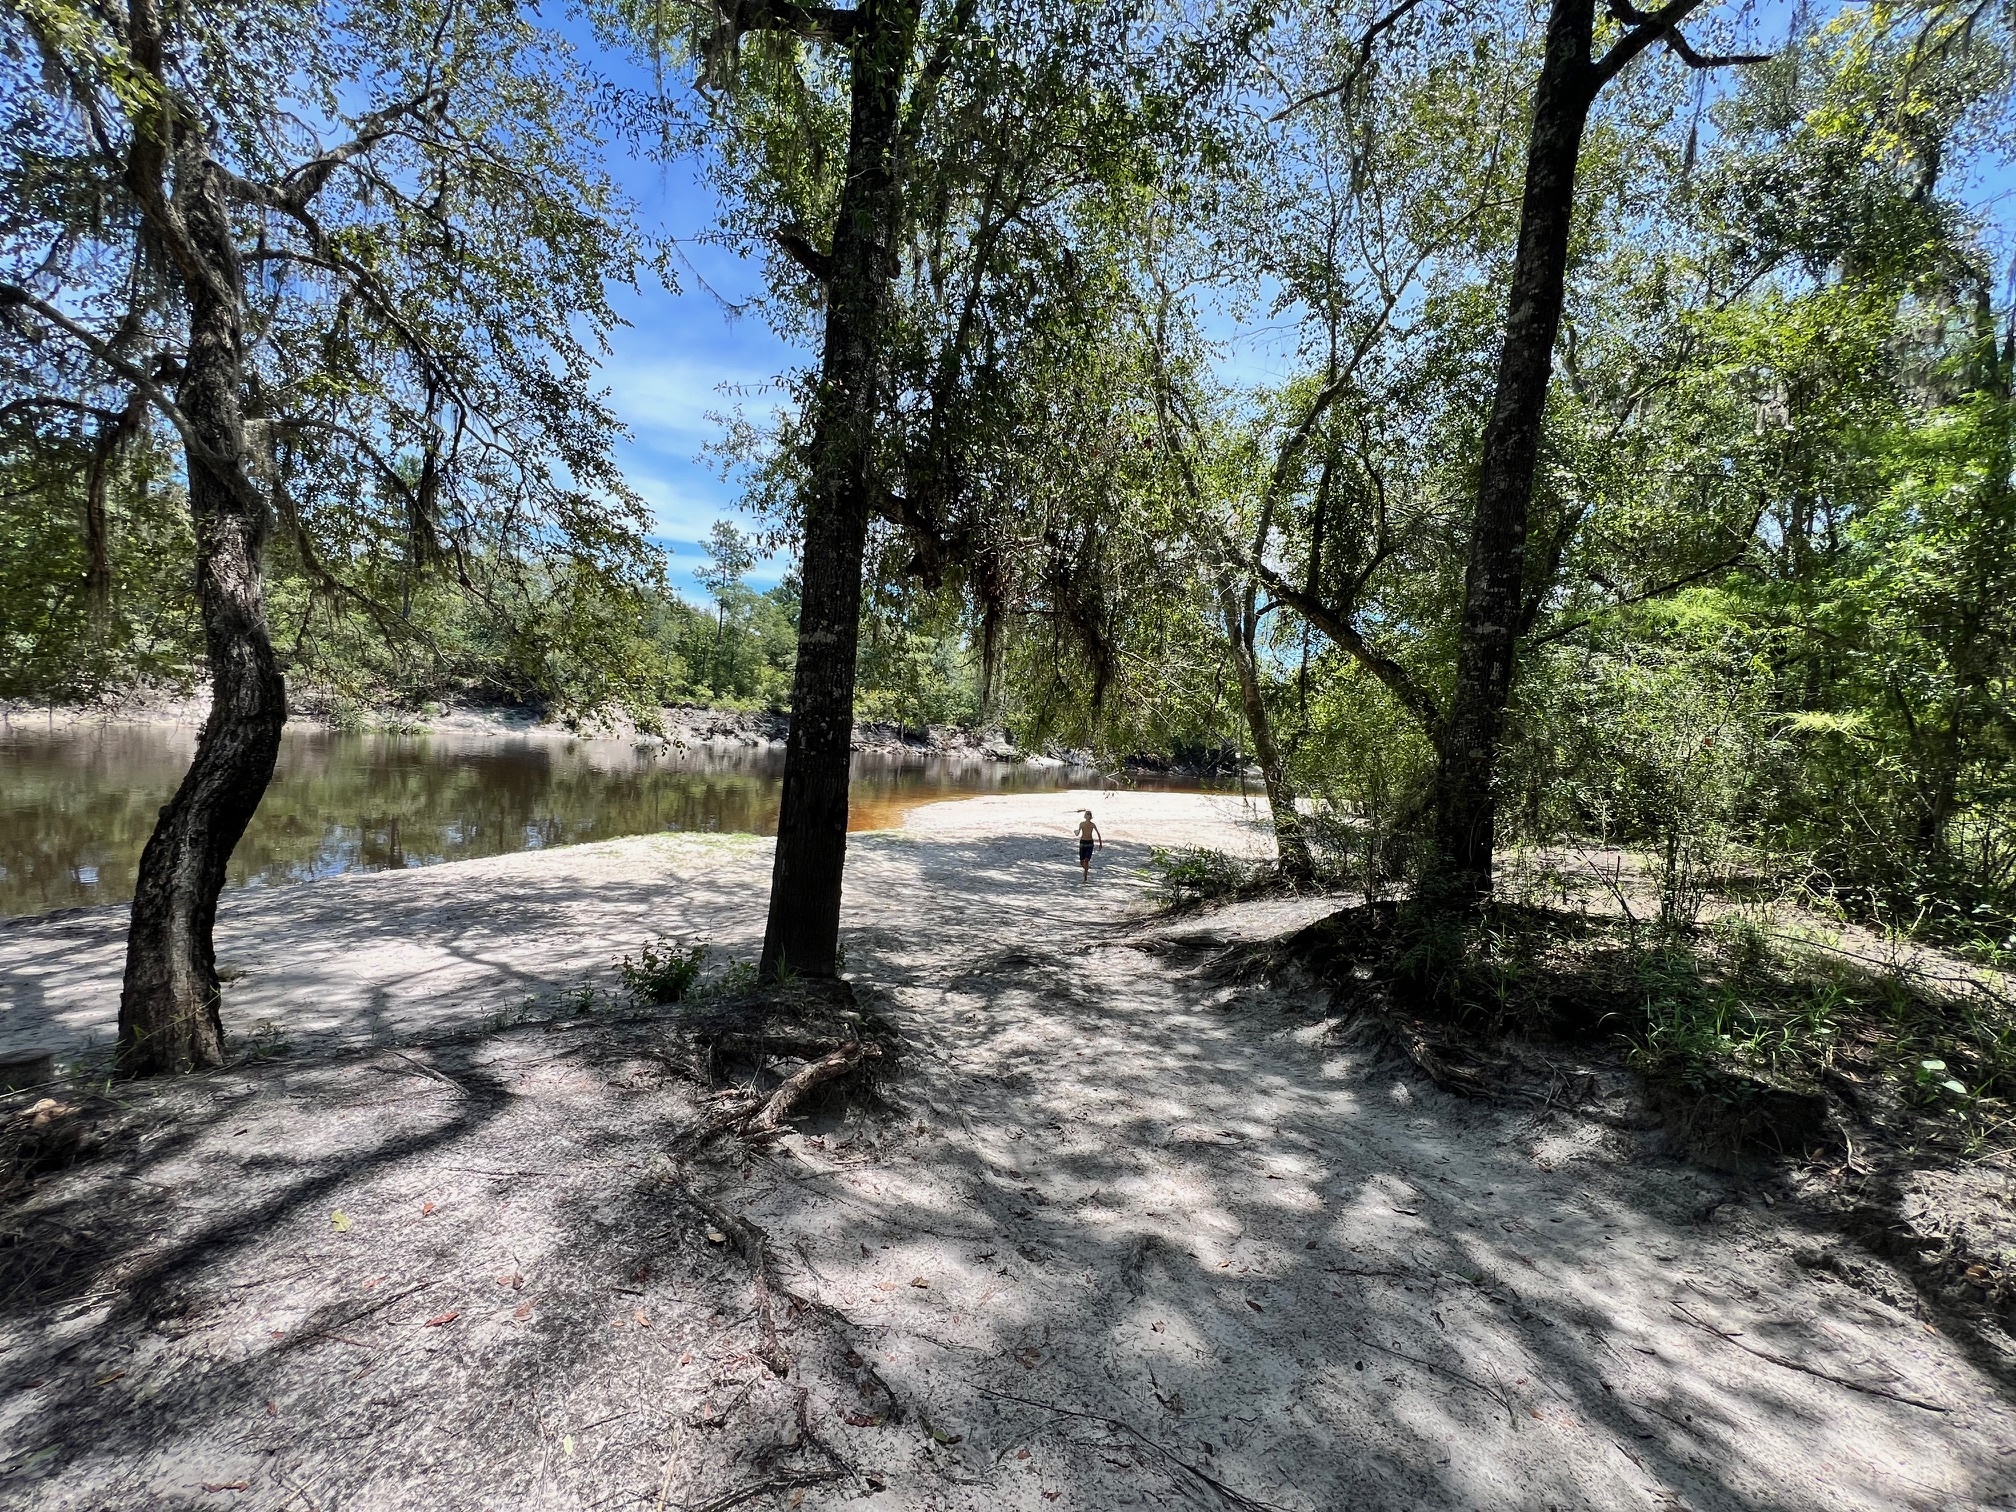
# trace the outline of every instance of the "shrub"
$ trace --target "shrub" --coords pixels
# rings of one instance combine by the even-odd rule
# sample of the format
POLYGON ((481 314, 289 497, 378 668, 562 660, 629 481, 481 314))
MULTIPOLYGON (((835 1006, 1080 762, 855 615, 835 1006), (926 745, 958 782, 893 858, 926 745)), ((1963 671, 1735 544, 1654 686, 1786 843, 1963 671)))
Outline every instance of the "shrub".
POLYGON ((1237 893, 1255 880, 1255 868, 1221 851, 1187 847, 1170 850, 1158 848, 1151 852, 1150 865, 1161 873, 1156 886, 1158 891, 1171 900, 1208 900, 1237 893))
POLYGON ((624 956, 617 967, 624 988, 634 1000, 643 1005, 675 1004, 685 998, 697 980, 710 948, 705 942, 683 947, 668 937, 644 945, 636 957, 624 956))

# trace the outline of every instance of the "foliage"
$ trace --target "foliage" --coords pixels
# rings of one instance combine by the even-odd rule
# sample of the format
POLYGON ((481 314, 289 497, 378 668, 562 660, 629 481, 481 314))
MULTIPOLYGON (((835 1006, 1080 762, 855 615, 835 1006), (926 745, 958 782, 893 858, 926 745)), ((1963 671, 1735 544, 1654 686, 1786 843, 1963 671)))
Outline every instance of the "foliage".
POLYGON ((668 936, 643 945, 635 958, 625 954, 616 967, 624 990, 641 1006, 675 1004, 685 999, 697 981, 711 947, 705 941, 682 947, 668 936))
POLYGON ((1236 895, 1254 885, 1259 878, 1259 870, 1251 864, 1214 849, 1184 847, 1171 849, 1156 848, 1151 852, 1150 867, 1157 872, 1156 890, 1164 899, 1173 902, 1203 902, 1236 895))
MULTIPOLYGON (((243 281, 245 449, 272 515, 273 637, 306 676, 358 666, 364 675, 416 661, 438 685, 463 677, 472 658, 510 689, 561 704, 626 697, 637 683, 628 627, 659 568, 642 535, 644 508, 612 461, 617 424, 591 380, 614 316, 609 289, 643 275, 649 256, 600 160, 604 145, 632 125, 630 107, 587 75, 567 45, 508 0, 353 7, 289 0, 162 8, 168 99, 154 99, 112 10, 35 2, 5 8, 0 43, 12 62, 0 98, 0 198, 8 208, 0 337, 9 376, 4 456, 17 460, 6 508, 46 517, 74 495, 77 457, 93 479, 112 468, 107 527, 157 529, 147 477, 174 473, 182 423, 166 387, 183 371, 176 285, 132 198, 167 122, 175 122, 173 195, 196 195, 197 162, 214 164, 243 281)), ((186 598, 159 581, 175 558, 139 563, 115 535, 110 564, 84 564, 104 684, 141 673, 149 631, 104 606, 139 601, 181 619, 186 598)), ((54 607, 75 596, 75 565, 52 553, 28 595, 54 607)), ((10 636, 7 681, 50 683, 52 674, 19 661, 10 636)), ((53 620, 35 633, 44 660, 66 631, 53 620)), ((84 535, 102 540, 89 484, 84 535)))

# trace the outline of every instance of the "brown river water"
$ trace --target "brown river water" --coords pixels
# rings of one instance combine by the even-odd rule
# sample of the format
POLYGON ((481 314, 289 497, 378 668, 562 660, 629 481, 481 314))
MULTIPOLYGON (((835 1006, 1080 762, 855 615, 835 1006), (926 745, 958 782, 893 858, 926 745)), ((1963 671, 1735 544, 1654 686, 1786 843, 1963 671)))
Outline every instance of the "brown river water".
MULTIPOLYGON (((775 833, 783 760, 782 750, 723 749, 655 750, 626 741, 512 734, 339 732, 297 725, 285 731, 276 776, 230 864, 229 887, 280 886, 348 872, 388 870, 661 830, 775 833)), ((194 726, 115 724, 46 727, 31 718, 0 725, 0 917, 130 901, 135 868, 160 806, 171 796, 194 750, 194 726)), ((891 827, 917 805, 946 798, 1100 785, 1093 772, 973 760, 857 754, 853 760, 852 830, 891 827)))

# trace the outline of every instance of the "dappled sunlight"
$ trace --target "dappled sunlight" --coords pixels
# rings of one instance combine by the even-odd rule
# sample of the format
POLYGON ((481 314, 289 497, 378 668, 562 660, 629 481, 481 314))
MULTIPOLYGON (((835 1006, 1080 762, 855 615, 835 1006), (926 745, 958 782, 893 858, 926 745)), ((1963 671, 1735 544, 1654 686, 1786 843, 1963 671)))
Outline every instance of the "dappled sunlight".
MULTIPOLYGON (((0 1427, 17 1457, 49 1451, 0 1501, 48 1485, 173 1494, 236 1481, 328 1505, 417 1498, 445 1507, 692 1506, 781 1466, 848 1477, 806 1487, 805 1507, 838 1506, 879 1480, 878 1504, 899 1508, 1088 1508, 1209 1503, 1294 1509, 1546 1507, 1871 1508, 1986 1504, 2005 1489, 2016 1428, 1994 1382, 1910 1312, 1830 1284, 1794 1263, 1797 1236, 1723 1177, 1650 1155, 1632 1133, 1451 1099, 1325 1029, 1325 1003, 1295 989, 1220 982, 1139 910, 1154 815, 1123 813, 1088 891, 1038 798, 989 802, 986 820, 855 839, 850 859, 849 974, 905 1041, 876 1111, 806 1117, 769 1152, 678 1171, 666 1153, 703 1091, 668 1077, 662 1018, 575 1019, 449 1039, 412 1038, 415 1023, 469 1029, 496 1000, 452 985, 479 967, 492 992, 571 982, 668 920, 752 931, 762 852, 634 842, 513 859, 495 918, 474 875, 416 919, 422 896, 341 883, 300 917, 331 933, 239 940, 247 981, 296 972, 330 997, 299 1002, 293 1056, 137 1093, 148 1135, 49 1187, 13 1256, 1 1312, 11 1369, 44 1385, 10 1396, 0 1427), (342 1050, 358 1014, 320 972, 371 962, 403 926, 428 954, 417 978, 445 994, 433 1018, 368 967, 402 1043, 342 1050), (749 1275, 681 1183, 761 1227, 777 1281, 808 1306, 779 1303, 788 1379, 763 1369, 749 1275), (20 1267, 64 1231, 73 1261, 35 1276, 20 1267)), ((1220 941, 1295 925, 1272 900, 1180 923, 1220 941)), ((1242 821, 1220 799, 1163 797, 1165 834, 1242 821)))

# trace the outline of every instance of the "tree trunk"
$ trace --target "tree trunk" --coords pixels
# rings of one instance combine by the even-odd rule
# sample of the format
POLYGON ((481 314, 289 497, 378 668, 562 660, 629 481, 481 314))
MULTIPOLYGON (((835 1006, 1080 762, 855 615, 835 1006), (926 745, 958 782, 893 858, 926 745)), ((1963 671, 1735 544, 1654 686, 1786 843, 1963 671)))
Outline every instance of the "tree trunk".
POLYGON ((1249 582, 1242 601, 1229 584, 1221 588, 1221 606, 1228 642, 1238 673, 1242 708, 1268 799, 1281 875, 1288 880, 1302 884, 1314 880, 1315 867, 1297 804, 1297 795, 1274 737, 1260 679, 1256 647, 1256 616, 1254 610, 1254 591, 1249 582))
POLYGON ((835 975, 845 853, 856 659, 882 345, 892 277, 900 196, 894 165, 903 81, 918 21, 918 0, 863 0, 851 51, 851 113, 848 162, 831 252, 823 357, 805 487, 799 635, 790 729, 761 974, 835 975))
POLYGON ((120 1008, 117 1054, 121 1074, 140 1076, 220 1064, 224 1052, 212 929, 227 862, 271 778, 286 712, 284 686, 265 623, 261 559, 267 526, 266 503, 247 475, 244 419, 241 274, 220 175, 197 144, 183 147, 174 196, 191 250, 209 276, 184 279, 190 310, 190 341, 177 398, 193 442, 187 464, 199 591, 213 697, 194 760, 143 852, 136 884, 120 1008))
POLYGON ((1593 23, 1593 0, 1555 0, 1535 102, 1519 233, 1494 400, 1484 435, 1453 692, 1439 743, 1432 835, 1434 851, 1423 889, 1449 905, 1472 906, 1488 898, 1492 884, 1495 815, 1494 778, 1522 623, 1528 516, 1555 342, 1561 318, 1578 161, 1589 109, 1599 80, 1589 57, 1593 23))

